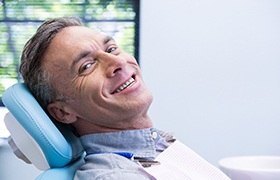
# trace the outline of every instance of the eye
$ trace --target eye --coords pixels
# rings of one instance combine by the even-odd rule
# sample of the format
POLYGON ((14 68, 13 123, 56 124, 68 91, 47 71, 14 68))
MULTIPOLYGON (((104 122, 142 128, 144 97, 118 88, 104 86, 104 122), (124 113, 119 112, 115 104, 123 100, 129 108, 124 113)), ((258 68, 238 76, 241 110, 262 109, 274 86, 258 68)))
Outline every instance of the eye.
POLYGON ((92 66, 93 66, 94 62, 90 62, 92 63, 87 63, 80 68, 79 72, 80 74, 84 72, 92 66))
POLYGON ((83 71, 87 69, 92 66, 93 63, 89 63, 84 66, 82 68, 83 71))
POLYGON ((118 47, 110 47, 107 51, 107 53, 111 53, 115 51, 117 48, 118 47))

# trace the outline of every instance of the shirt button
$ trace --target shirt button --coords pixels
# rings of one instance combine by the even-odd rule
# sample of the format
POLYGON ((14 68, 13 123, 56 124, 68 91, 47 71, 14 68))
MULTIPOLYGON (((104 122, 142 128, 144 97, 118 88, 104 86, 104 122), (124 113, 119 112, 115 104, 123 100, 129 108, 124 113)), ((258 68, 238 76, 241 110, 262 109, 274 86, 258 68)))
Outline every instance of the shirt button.
POLYGON ((159 134, 155 131, 151 133, 152 138, 155 139, 156 139, 158 135, 159 134))

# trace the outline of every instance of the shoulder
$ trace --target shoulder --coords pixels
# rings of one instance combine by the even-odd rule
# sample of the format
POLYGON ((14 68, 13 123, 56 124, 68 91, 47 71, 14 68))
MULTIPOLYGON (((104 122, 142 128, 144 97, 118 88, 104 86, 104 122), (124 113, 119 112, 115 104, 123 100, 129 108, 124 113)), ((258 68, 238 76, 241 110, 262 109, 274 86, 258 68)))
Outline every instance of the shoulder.
POLYGON ((126 158, 119 155, 113 154, 108 154, 102 154, 90 155, 84 158, 86 163, 82 166, 80 168, 76 173, 75 175, 75 179, 91 179, 100 180, 113 179, 132 180, 130 179, 137 180, 146 180, 153 179, 153 177, 146 172, 141 166, 134 162, 126 158))

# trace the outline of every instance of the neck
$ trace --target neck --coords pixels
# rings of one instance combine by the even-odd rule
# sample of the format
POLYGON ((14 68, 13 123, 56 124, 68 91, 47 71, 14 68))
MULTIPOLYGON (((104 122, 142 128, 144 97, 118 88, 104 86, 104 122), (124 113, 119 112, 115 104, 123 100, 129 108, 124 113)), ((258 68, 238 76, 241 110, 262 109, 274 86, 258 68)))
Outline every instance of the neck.
POLYGON ((81 119, 79 119, 75 122, 72 124, 79 136, 81 136, 89 134, 93 134, 111 132, 116 132, 128 130, 144 129, 148 128, 152 128, 153 126, 151 119, 147 115, 140 118, 135 118, 135 120, 123 121, 118 121, 117 123, 113 124, 105 124, 107 125, 95 124, 94 122, 81 119))

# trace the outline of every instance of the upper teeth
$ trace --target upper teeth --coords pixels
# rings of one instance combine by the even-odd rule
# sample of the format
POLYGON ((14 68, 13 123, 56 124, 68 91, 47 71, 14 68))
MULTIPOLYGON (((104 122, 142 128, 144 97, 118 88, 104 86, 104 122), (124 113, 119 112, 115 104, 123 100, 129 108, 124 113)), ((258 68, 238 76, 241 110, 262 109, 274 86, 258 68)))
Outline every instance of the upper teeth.
POLYGON ((116 93, 120 92, 121 91, 127 87, 132 83, 135 81, 132 77, 128 80, 128 81, 121 85, 115 92, 116 93))

